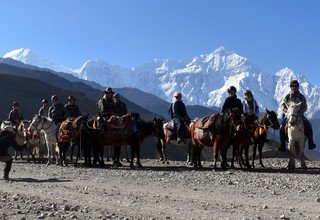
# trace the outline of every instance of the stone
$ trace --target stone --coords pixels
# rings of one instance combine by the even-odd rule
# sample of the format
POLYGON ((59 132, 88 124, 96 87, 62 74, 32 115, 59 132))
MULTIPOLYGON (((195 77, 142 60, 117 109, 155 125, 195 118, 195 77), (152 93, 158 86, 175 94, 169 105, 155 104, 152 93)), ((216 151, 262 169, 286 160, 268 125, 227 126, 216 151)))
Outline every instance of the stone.
POLYGON ((263 209, 268 209, 269 208, 266 204, 265 206, 264 204, 263 209))
POLYGON ((317 197, 319 198, 315 198, 317 199, 314 201, 319 202, 320 202, 320 197, 317 197))

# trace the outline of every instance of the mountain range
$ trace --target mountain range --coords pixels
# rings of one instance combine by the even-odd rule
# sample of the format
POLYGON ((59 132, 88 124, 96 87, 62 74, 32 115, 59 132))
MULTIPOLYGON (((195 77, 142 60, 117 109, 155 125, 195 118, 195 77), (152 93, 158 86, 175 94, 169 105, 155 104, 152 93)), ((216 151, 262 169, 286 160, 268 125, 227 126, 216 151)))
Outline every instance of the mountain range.
POLYGON ((33 52, 28 49, 18 49, 5 54, 3 58, 10 58, 32 65, 53 70, 57 72, 64 72, 84 80, 94 82, 106 87, 107 86, 118 88, 126 87, 135 88, 145 92, 150 93, 168 102, 171 102, 173 95, 176 91, 181 91, 184 96, 184 102, 189 105, 198 105, 208 107, 221 107, 227 95, 227 88, 232 85, 236 87, 238 91, 238 95, 241 99, 246 88, 252 90, 255 97, 262 109, 267 108, 278 111, 281 102, 284 95, 290 91, 289 84, 292 79, 298 79, 301 85, 301 91, 306 97, 309 107, 306 115, 311 118, 320 118, 320 87, 307 81, 303 74, 299 74, 286 67, 273 74, 263 72, 258 66, 251 62, 246 58, 224 48, 220 47, 210 54, 200 55, 193 58, 180 60, 160 59, 155 59, 140 66, 134 67, 130 69, 116 65, 112 65, 100 60, 89 60, 83 64, 83 66, 77 69, 72 69, 55 63, 48 58, 33 52))

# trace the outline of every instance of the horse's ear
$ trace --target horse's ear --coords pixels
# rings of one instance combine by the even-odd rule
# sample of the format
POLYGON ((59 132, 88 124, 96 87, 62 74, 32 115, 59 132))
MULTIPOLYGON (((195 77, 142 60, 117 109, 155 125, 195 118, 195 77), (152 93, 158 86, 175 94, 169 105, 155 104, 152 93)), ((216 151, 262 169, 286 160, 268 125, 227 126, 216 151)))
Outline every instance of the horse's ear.
POLYGON ((267 114, 270 114, 270 112, 266 107, 266 110, 267 114))

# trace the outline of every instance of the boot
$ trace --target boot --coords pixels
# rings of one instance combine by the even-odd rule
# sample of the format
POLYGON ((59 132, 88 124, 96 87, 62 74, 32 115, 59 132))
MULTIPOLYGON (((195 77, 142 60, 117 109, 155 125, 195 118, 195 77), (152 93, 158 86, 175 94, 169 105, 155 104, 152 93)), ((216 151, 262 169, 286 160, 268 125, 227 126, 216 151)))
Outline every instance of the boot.
POLYGON ((9 172, 4 172, 4 177, 2 177, 6 180, 9 180, 9 172))
POLYGON ((314 143, 313 139, 308 139, 308 146, 310 150, 315 149, 316 148, 316 144, 314 143))

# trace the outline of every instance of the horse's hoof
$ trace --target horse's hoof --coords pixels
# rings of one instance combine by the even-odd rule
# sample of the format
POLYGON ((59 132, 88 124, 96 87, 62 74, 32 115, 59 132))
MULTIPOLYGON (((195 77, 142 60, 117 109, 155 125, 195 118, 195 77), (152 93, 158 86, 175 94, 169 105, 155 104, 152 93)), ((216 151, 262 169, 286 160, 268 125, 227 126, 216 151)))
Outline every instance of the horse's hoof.
POLYGON ((141 163, 137 163, 137 165, 140 169, 141 168, 143 167, 141 163))
POLYGON ((165 161, 165 164, 169 164, 169 161, 165 161))
POLYGON ((51 165, 51 163, 47 162, 49 163, 46 163, 47 166, 51 165))
MULTIPOLYGON (((252 168, 250 164, 249 163, 246 167, 248 167, 246 168, 250 170, 252 168)), ((253 168, 254 168, 254 167, 253 166, 253 168)))
POLYGON ((261 168, 265 168, 265 167, 261 162, 260 164, 261 168))
POLYGON ((302 170, 307 170, 309 168, 305 165, 303 165, 301 166, 302 170))
POLYGON ((233 165, 232 163, 230 168, 232 169, 235 169, 234 163, 233 165))

